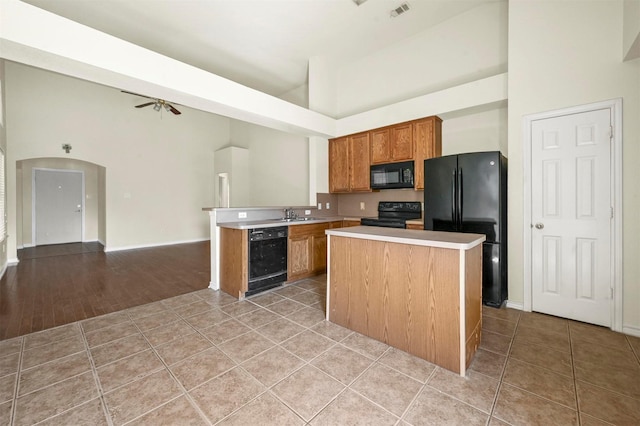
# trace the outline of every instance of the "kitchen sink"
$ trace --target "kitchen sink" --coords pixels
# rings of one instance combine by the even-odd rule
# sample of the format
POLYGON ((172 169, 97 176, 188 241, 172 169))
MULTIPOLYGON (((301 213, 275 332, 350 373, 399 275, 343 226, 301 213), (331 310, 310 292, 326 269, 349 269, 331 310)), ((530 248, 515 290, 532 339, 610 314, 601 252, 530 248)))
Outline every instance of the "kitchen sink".
POLYGON ((295 218, 284 218, 278 219, 283 222, 287 222, 306 221, 315 220, 318 218, 312 217, 299 217, 295 218))

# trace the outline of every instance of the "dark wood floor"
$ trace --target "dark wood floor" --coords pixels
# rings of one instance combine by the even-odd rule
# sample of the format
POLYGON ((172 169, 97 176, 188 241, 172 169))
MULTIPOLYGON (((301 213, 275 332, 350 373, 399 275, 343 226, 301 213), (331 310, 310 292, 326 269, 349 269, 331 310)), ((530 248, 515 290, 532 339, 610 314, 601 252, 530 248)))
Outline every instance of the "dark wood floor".
POLYGON ((9 267, 0 281, 0 340, 6 339, 143 304, 152 302, 208 287, 210 279, 210 258, 209 241, 152 248, 104 253, 98 245, 69 244, 20 250, 18 265, 9 267))

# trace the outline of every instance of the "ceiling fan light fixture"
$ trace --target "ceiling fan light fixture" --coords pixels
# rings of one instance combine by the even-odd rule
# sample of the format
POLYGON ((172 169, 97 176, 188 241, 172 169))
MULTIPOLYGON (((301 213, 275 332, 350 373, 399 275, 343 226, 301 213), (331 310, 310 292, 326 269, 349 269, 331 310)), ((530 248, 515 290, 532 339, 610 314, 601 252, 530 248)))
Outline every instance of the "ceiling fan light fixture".
POLYGON ((366 2, 368 0, 351 0, 358 6, 359 6, 366 2))
POLYGON ((169 112, 171 111, 171 109, 169 105, 170 104, 165 103, 164 106, 165 110, 169 112))
POLYGON ((162 103, 159 102, 155 103, 153 109, 156 111, 160 111, 161 109, 161 104, 162 103))

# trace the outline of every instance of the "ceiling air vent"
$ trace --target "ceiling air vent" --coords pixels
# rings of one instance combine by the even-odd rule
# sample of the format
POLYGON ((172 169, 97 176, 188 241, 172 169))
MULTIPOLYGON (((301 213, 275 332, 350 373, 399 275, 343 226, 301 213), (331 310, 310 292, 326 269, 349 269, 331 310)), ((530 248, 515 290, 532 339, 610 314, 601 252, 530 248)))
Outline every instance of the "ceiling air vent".
POLYGON ((392 17, 396 17, 406 12, 410 9, 409 5, 406 1, 398 7, 392 10, 391 9, 390 16, 392 17))

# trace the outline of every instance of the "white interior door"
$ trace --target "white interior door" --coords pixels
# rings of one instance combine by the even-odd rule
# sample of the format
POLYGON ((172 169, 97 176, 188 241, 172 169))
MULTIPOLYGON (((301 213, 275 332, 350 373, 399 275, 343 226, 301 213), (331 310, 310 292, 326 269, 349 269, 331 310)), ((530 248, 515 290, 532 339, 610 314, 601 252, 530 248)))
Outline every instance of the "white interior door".
POLYGON ((84 206, 83 202, 84 194, 84 175, 81 171, 34 169, 34 204, 35 244, 40 245, 82 242, 82 227, 84 206))
POLYGON ((532 236, 531 240, 532 290, 532 310, 558 316, 606 326, 611 326, 612 270, 611 252, 612 248, 611 141, 611 113, 608 108, 533 121, 531 128, 531 154, 532 198, 531 202, 532 236))

